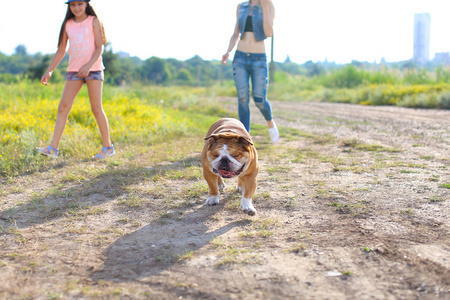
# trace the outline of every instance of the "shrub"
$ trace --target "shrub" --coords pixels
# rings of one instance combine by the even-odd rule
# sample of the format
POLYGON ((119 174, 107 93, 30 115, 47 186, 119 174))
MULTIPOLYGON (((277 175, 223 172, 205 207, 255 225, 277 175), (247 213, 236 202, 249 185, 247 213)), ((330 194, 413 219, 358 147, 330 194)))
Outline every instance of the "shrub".
POLYGON ((440 108, 445 109, 450 109, 450 93, 449 91, 447 92, 442 92, 438 97, 440 105, 440 108))
POLYGON ((15 83, 16 83, 20 82, 21 78, 20 75, 15 75, 8 73, 3 73, 1 74, 0 75, 0 82, 8 84, 15 83))
POLYGON ((439 107, 438 102, 438 100, 435 93, 428 94, 422 93, 417 94, 407 95, 403 98, 403 99, 397 102, 397 106, 407 107, 414 108, 437 108, 439 107))
POLYGON ((335 71, 328 75, 322 77, 321 82, 325 87, 332 88, 351 88, 356 87, 362 84, 368 80, 369 76, 368 72, 363 70, 359 69, 352 65, 348 65, 344 67, 335 71))

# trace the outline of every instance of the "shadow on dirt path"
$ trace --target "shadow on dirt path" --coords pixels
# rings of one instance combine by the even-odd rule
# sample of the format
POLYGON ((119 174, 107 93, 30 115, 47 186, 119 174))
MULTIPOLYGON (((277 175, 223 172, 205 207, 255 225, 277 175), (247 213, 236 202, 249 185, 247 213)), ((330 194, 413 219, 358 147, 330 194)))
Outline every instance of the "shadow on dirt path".
MULTIPOLYGON (((48 190, 42 193, 34 192, 30 196, 23 199, 23 195, 19 194, 20 198, 17 204, 0 212, 0 228, 7 228, 11 226, 20 229, 57 220, 63 217, 72 216, 79 216, 94 210, 98 207, 106 203, 114 201, 124 195, 129 194, 129 187, 138 184, 151 178, 156 175, 163 176, 168 172, 176 170, 181 170, 189 166, 200 165, 200 156, 195 156, 179 161, 161 164, 156 166, 148 167, 135 166, 124 169, 109 168, 88 180, 83 180, 64 183, 63 187, 54 187, 50 186, 48 190)), ((28 178, 33 175, 27 175, 28 178)))
POLYGON ((98 270, 92 273, 92 278, 97 281, 100 280, 110 280, 115 282, 130 281, 138 280, 145 277, 159 275, 170 268, 179 261, 183 260, 184 254, 186 256, 211 243, 212 240, 225 234, 235 227, 247 225, 250 221, 237 221, 231 222, 224 226, 213 230, 206 223, 218 210, 223 209, 223 204, 217 206, 211 207, 205 205, 197 207, 195 210, 183 216, 181 221, 173 221, 163 217, 159 218, 140 229, 124 236, 114 242, 104 250, 104 263, 102 270, 98 270))

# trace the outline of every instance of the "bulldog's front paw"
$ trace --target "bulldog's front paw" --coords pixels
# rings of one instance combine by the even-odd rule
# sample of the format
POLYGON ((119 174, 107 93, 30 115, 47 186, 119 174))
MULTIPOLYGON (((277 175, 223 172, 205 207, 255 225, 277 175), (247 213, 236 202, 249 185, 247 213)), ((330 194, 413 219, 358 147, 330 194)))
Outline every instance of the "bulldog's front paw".
POLYGON ((211 206, 219 204, 219 195, 215 196, 211 196, 207 198, 206 203, 207 205, 211 206))
POLYGON ((243 191, 243 187, 239 185, 238 185, 236 189, 238 193, 241 193, 242 195, 243 191))
POLYGON ((242 197, 241 202, 241 208, 243 212, 251 216, 253 216, 255 215, 257 211, 256 210, 252 204, 251 199, 248 199, 244 197, 242 197))
POLYGON ((226 186, 224 182, 221 183, 223 184, 219 184, 219 185, 218 188, 219 186, 219 191, 222 192, 225 188, 226 186))

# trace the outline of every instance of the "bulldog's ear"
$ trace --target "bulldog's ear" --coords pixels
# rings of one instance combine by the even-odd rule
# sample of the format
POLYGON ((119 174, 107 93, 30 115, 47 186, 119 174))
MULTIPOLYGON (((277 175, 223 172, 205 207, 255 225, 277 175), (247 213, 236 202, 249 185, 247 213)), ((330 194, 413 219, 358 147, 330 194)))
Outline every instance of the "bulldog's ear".
POLYGON ((208 141, 209 148, 210 147, 216 142, 216 135, 213 134, 213 135, 208 136, 203 139, 206 140, 208 141))
POLYGON ((208 136, 203 139, 205 140, 210 140, 211 139, 215 141, 215 135, 214 134, 209 136, 208 136))
POLYGON ((252 140, 246 137, 239 136, 241 137, 239 137, 239 142, 244 145, 248 146, 249 145, 253 145, 253 144, 252 140))

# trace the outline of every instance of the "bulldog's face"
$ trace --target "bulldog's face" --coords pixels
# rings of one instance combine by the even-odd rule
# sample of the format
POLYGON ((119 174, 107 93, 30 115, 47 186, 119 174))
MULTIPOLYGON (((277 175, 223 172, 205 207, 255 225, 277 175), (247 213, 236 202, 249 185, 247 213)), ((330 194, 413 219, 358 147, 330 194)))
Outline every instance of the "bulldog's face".
POLYGON ((238 136, 232 136, 228 135, 215 135, 208 137, 209 149, 208 147, 207 155, 212 171, 224 178, 230 178, 238 175, 246 169, 246 164, 249 160, 249 152, 251 143, 245 138, 238 136))

